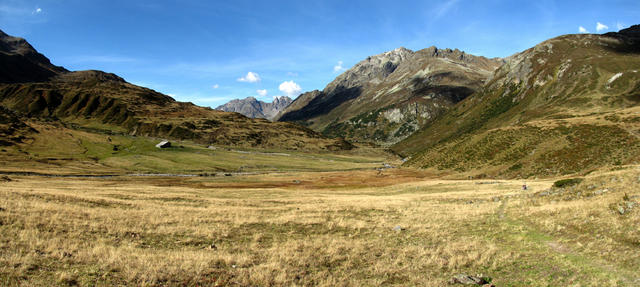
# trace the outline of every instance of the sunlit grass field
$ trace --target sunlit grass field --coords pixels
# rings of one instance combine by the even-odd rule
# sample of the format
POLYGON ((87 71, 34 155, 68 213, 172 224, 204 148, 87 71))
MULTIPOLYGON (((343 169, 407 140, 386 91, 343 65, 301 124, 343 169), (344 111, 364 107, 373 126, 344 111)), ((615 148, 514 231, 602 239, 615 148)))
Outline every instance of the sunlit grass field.
POLYGON ((523 181, 497 180, 439 180, 423 171, 406 169, 271 173, 254 175, 181 178, 173 177, 120 177, 105 179, 56 178, 10 176, 11 181, 0 182, 0 286, 40 286, 63 285, 100 286, 124 285, 137 286, 389 286, 446 286, 454 274, 481 274, 497 286, 636 286, 640 284, 640 206, 620 214, 618 206, 640 201, 640 169, 633 166, 590 174, 576 186, 552 187, 554 180, 527 181, 528 189, 522 190, 523 181))

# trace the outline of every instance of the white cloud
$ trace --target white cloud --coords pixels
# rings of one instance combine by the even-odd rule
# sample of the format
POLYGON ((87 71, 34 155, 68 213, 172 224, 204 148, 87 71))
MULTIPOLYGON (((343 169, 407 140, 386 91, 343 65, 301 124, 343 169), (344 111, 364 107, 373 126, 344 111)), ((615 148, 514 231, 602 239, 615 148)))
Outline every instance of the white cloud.
POLYGON ((279 90, 289 97, 295 97, 299 95, 302 91, 302 89, 298 84, 293 81, 285 81, 279 85, 279 90))
POLYGON ((220 85, 216 84, 212 86, 213 89, 217 89, 220 87, 218 86, 220 85))
POLYGON ((252 72, 248 72, 246 76, 236 79, 240 82, 245 82, 254 83, 259 82, 261 79, 257 73, 252 72))
POLYGON ((617 22, 617 27, 618 31, 624 29, 624 24, 620 22, 617 22))
POLYGON ((598 32, 602 32, 601 31, 609 29, 610 28, 606 25, 599 22, 598 21, 596 25, 596 29, 598 32))
POLYGON ((31 13, 34 14, 38 14, 42 12, 42 9, 38 7, 31 13))
POLYGON ((589 31, 585 28, 582 26, 580 26, 579 29, 579 33, 589 33, 589 31))
POLYGON ((334 72, 339 72, 345 70, 345 68, 341 65, 343 65, 343 61, 338 61, 337 65, 333 67, 334 72))
POLYGON ((261 89, 256 91, 259 96, 263 97, 267 96, 268 92, 266 89, 261 89))

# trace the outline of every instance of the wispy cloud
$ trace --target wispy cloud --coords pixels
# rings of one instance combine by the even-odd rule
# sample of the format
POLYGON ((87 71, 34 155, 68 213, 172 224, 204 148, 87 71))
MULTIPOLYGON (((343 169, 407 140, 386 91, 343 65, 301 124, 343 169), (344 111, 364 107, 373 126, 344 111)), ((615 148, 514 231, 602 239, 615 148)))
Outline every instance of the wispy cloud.
POLYGON ((260 76, 256 73, 249 71, 246 76, 236 79, 240 82, 245 82, 254 83, 258 82, 261 80, 260 76))
POLYGON ((215 84, 211 87, 214 89, 218 89, 219 88, 219 84, 215 84))
POLYGON ((343 66, 343 61, 338 61, 337 66, 336 64, 333 68, 334 73, 335 73, 345 70, 345 68, 343 66))
POLYGON ((38 7, 31 13, 33 14, 37 14, 42 13, 42 9, 38 7))
POLYGON ((443 17, 444 16, 453 8, 454 8, 459 1, 460 0, 446 0, 436 7, 434 13, 434 19, 432 20, 436 20, 443 17))
POLYGON ((268 92, 266 89, 261 89, 256 91, 259 96, 263 97, 267 96, 268 92))
POLYGON ((597 22, 596 27, 596 31, 599 32, 609 29, 610 28, 606 25, 599 22, 597 22))
POLYGON ((29 12, 28 10, 24 8, 20 8, 12 6, 0 4, 0 12, 1 14, 14 15, 14 16, 28 14, 29 12))
POLYGON ((291 97, 295 97, 299 95, 302 91, 302 89, 298 84, 293 81, 285 81, 279 85, 279 90, 285 94, 287 96, 291 97))
POLYGON ((616 25, 618 30, 621 30, 625 28, 625 25, 621 22, 617 22, 617 23, 616 25))
POLYGON ((583 26, 579 26, 579 30, 578 28, 579 33, 589 33, 589 31, 585 28, 583 26))

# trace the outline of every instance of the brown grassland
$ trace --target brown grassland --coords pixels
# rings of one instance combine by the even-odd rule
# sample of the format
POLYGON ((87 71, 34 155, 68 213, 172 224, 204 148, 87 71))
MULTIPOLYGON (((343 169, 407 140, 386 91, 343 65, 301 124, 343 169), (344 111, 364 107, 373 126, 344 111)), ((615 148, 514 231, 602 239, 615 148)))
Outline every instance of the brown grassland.
POLYGON ((244 286, 373 286, 386 285, 419 286, 447 286, 450 278, 457 273, 482 274, 498 286, 640 286, 640 206, 627 207, 640 200, 640 166, 626 166, 593 172, 576 186, 552 187, 554 180, 534 180, 527 183, 529 190, 523 191, 519 180, 443 180, 423 171, 404 169, 274 173, 242 176, 173 178, 167 177, 50 178, 28 176, 10 176, 11 181, 0 182, 0 286, 39 286, 62 285, 100 286, 124 285, 143 286, 210 286, 221 285, 244 286))

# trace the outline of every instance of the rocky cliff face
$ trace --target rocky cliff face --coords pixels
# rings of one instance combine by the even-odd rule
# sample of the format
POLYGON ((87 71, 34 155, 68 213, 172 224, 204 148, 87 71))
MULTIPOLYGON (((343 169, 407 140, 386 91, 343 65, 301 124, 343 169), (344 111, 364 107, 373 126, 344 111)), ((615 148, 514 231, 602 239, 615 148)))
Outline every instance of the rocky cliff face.
POLYGON ((248 97, 244 99, 236 99, 229 102, 216 108, 218 110, 229 112, 236 112, 251 118, 263 118, 271 120, 280 112, 286 108, 292 101, 292 99, 286 96, 274 97, 273 102, 269 103, 262 101, 260 101, 253 97, 248 97))
POLYGON ((506 59, 506 63, 493 74, 484 87, 458 104, 434 122, 392 147, 397 153, 411 157, 407 165, 426 168, 449 169, 479 174, 524 177, 542 175, 559 175, 587 171, 607 165, 617 165, 636 162, 640 157, 639 123, 640 101, 640 26, 635 26, 618 33, 567 35, 548 40, 506 59))
POLYGON ((303 124, 332 137, 344 137, 350 140, 387 144, 396 142, 405 138, 481 87, 494 70, 504 62, 500 59, 490 59, 470 55, 458 50, 442 49, 432 47, 415 52, 404 48, 400 48, 367 58, 346 71, 325 87, 324 91, 314 91, 303 94, 275 118, 280 121, 291 121, 303 124))

